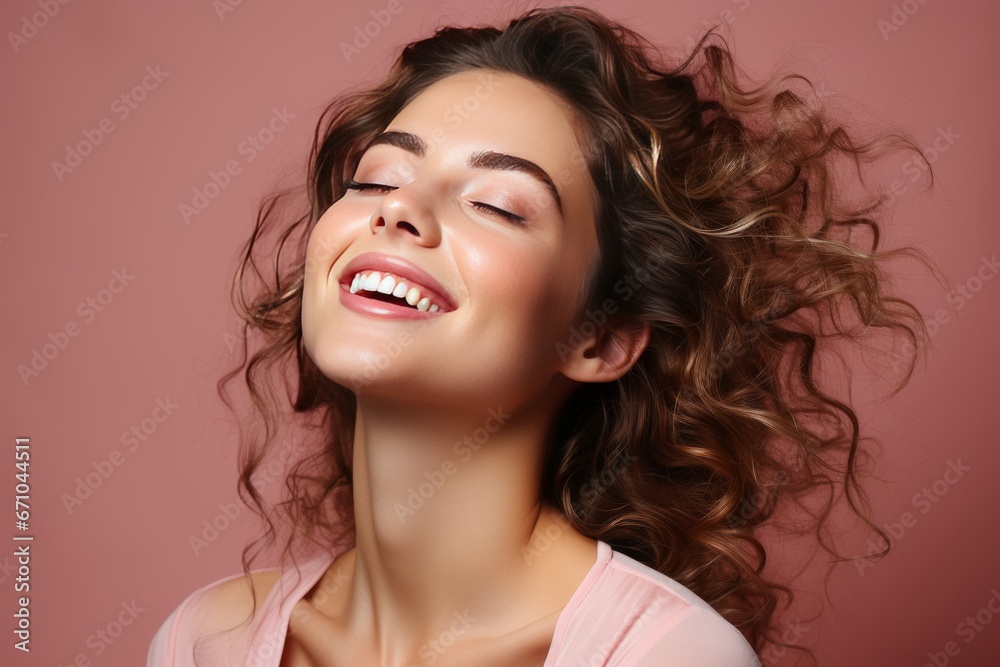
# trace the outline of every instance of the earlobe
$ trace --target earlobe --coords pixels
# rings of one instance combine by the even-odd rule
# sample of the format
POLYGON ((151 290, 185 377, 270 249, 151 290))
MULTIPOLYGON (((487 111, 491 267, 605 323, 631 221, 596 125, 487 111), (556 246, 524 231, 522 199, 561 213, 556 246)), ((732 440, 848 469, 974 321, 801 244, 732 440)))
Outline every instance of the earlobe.
POLYGON ((626 373, 636 362, 649 343, 650 329, 648 323, 632 327, 604 327, 575 347, 562 366, 562 373, 570 379, 582 382, 608 382, 616 380, 626 373))

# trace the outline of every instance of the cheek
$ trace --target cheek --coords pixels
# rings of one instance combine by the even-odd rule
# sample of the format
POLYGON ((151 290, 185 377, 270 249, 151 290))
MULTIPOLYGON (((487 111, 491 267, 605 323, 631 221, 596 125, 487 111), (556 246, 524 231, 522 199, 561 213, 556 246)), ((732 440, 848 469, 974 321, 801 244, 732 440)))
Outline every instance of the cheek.
POLYGON ((307 276, 318 270, 328 270, 331 265, 346 249, 352 234, 356 235, 359 229, 367 225, 370 213, 357 204, 340 201, 333 204, 319 219, 311 232, 307 243, 305 272, 307 276))
POLYGON ((582 279, 574 280, 576 269, 554 239, 544 243, 532 238, 525 243, 501 244, 495 240, 487 246, 470 244, 466 247, 484 248, 482 252, 465 252, 463 257, 472 298, 479 306, 476 327, 484 332, 493 331, 491 338, 498 347, 505 348, 515 342, 524 353, 529 348, 537 348, 533 358, 546 357, 565 336, 573 317, 582 279))

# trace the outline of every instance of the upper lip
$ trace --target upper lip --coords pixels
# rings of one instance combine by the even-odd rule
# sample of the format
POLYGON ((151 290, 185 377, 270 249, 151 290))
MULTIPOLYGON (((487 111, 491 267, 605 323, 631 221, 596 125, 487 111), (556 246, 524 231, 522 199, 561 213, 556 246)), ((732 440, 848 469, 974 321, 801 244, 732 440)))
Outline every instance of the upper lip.
POLYGON ((419 287, 424 296, 429 296, 440 303, 442 311, 454 310, 457 306, 455 300, 442 284, 427 272, 408 261, 402 258, 375 252, 367 252, 354 257, 345 267, 338 278, 341 284, 349 285, 356 274, 366 270, 373 270, 391 273, 419 287))

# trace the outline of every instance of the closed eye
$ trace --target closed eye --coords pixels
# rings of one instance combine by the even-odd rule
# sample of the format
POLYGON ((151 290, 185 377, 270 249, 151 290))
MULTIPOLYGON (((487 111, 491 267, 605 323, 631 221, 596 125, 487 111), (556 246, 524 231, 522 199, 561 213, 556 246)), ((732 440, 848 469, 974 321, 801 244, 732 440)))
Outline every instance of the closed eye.
MULTIPOLYGON (((521 225, 526 221, 526 218, 487 204, 480 202, 471 202, 474 208, 486 212, 498 215, 516 224, 521 225)), ((353 180, 347 180, 343 186, 347 189, 352 189, 361 191, 376 190, 384 192, 393 190, 396 187, 373 183, 358 182, 353 180)))

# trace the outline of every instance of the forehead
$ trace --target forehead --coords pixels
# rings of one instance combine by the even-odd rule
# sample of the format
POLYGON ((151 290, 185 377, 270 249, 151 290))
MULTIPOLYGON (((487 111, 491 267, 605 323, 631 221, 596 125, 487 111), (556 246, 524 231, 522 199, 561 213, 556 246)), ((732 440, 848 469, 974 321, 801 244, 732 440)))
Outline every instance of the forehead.
POLYGON ((563 198, 581 201, 592 211, 593 187, 586 166, 583 147, 587 137, 584 125, 571 106, 554 92, 539 84, 514 74, 492 70, 476 69, 447 76, 433 83, 412 99, 395 117, 386 129, 414 132, 428 144, 428 153, 455 151, 455 161, 463 160, 472 151, 485 149, 503 152, 533 161, 548 173, 563 198))

